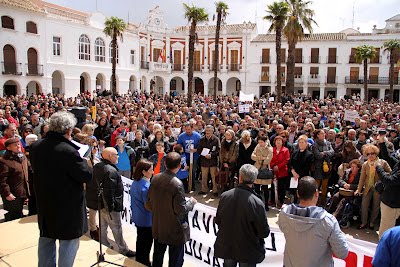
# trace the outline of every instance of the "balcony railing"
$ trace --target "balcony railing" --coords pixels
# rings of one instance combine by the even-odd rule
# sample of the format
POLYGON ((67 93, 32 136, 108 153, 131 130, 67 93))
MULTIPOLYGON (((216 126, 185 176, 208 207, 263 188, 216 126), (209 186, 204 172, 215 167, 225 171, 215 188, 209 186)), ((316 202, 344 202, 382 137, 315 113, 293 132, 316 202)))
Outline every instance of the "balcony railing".
POLYGON ((337 82, 337 76, 327 76, 326 79, 327 77, 326 82, 326 84, 336 84, 337 82))
POLYGON ((319 84, 320 82, 320 76, 315 74, 311 74, 313 75, 308 76, 308 83, 311 84, 319 84))
POLYGON ((236 63, 234 64, 229 64, 227 67, 228 70, 231 71, 240 71, 241 67, 241 65, 236 63))
POLYGON ((155 71, 159 71, 164 72, 168 71, 170 68, 170 64, 168 63, 164 63, 152 62, 151 65, 151 69, 155 71))
POLYGON ((22 75, 22 64, 20 63, 8 63, 2 62, 2 74, 20 75, 22 75))
POLYGON ((270 57, 268 56, 261 56, 260 59, 260 63, 272 63, 270 61, 270 57))
POLYGON ((143 61, 141 61, 140 66, 141 69, 149 69, 149 62, 143 61))
POLYGON ((259 78, 259 82, 262 83, 270 83, 270 78, 271 77, 267 76, 260 75, 259 78))
MULTIPOLYGON (((281 81, 282 83, 286 82, 286 77, 284 76, 281 77, 281 81)), ((275 76, 275 84, 277 81, 277 76, 275 76)))
POLYGON ((35 64, 26 64, 26 75, 29 76, 43 76, 43 65, 35 64))
POLYGON ((337 64, 338 62, 337 58, 339 57, 336 56, 328 56, 327 59, 327 63, 330 64, 337 64))
POLYGON ((183 71, 184 67, 184 65, 182 64, 173 64, 173 71, 183 71))
POLYGON ((320 57, 318 56, 310 56, 309 61, 311 63, 320 63, 320 57))
MULTIPOLYGON (((209 65, 209 70, 211 71, 215 71, 215 69, 216 65, 212 64, 209 65)), ((219 72, 222 68, 222 65, 220 64, 217 65, 217 69, 219 72)))
POLYGON ((200 64, 193 64, 193 71, 201 71, 202 69, 202 65, 200 64))
POLYGON ((303 83, 303 76, 301 75, 297 75, 295 74, 294 78, 294 82, 298 84, 301 83, 303 83))
MULTIPOLYGON (((377 84, 388 85, 390 81, 388 77, 382 77, 374 76, 370 76, 368 80, 367 79, 368 84, 377 84)), ((357 77, 348 76, 346 77, 345 78, 345 83, 348 84, 363 84, 364 82, 364 78, 363 76, 357 77)), ((399 79, 394 79, 394 84, 399 84, 399 79)))

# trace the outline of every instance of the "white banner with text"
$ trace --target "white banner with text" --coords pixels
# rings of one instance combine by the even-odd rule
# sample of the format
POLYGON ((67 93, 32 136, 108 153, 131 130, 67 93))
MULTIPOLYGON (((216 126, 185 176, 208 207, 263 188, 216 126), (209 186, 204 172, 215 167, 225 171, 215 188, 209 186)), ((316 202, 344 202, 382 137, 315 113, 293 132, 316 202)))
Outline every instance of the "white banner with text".
MULTIPOLYGON (((191 240, 185 244, 185 262, 189 262, 196 266, 223 266, 223 259, 214 258, 214 243, 216 239, 216 235, 219 227, 213 222, 216 215, 216 208, 201 204, 196 204, 194 210, 189 213, 189 220, 191 235, 191 240)), ((360 240, 355 239, 348 237, 349 254, 346 260, 334 259, 336 267, 372 267, 372 258, 376 249, 376 244, 360 240)), ((266 255, 264 261, 256 266, 282 266, 285 243, 284 235, 277 227, 271 227, 271 233, 265 240, 266 255)), ((123 177, 124 189, 124 211, 121 213, 123 224, 128 224, 135 227, 132 221, 132 214, 130 206, 130 190, 131 180, 123 177)))

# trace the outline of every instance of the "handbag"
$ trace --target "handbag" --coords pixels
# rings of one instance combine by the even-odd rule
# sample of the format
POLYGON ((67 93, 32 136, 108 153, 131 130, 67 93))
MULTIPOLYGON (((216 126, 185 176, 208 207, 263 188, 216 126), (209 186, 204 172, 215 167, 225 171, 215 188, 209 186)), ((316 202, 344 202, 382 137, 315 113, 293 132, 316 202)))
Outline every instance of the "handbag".
MULTIPOLYGON (((273 179, 274 177, 274 175, 272 170, 268 167, 261 167, 258 172, 257 180, 258 179, 264 180, 273 179)), ((262 166, 264 165, 263 163, 262 166)), ((264 164, 264 161, 263 162, 264 164)))

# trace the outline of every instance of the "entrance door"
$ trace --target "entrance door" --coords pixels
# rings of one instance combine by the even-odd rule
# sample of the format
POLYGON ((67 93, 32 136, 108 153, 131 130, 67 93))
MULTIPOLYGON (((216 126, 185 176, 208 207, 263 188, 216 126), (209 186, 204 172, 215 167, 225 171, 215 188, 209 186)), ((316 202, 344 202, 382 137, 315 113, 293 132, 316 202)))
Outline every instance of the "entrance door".
POLYGON ((320 92, 318 91, 312 91, 312 99, 319 99, 320 96, 320 92))
POLYGON ((378 99, 379 91, 374 89, 369 89, 368 92, 368 100, 369 100, 373 99, 371 98, 378 99))
POLYGON ((15 52, 14 48, 10 45, 5 45, 3 49, 4 67, 4 74, 16 74, 17 71, 16 66, 16 61, 15 52))
POLYGON ((230 53, 230 70, 233 71, 239 71, 238 56, 238 52, 240 51, 236 50, 231 50, 230 53))
POLYGON ((28 59, 28 74, 31 75, 38 75, 37 55, 37 51, 33 48, 29 48, 27 53, 28 59))
POLYGON ((181 52, 183 51, 179 50, 174 50, 173 61, 174 67, 174 71, 180 71, 182 70, 181 63, 182 65, 181 60, 181 52))
POLYGON ((351 67, 350 70, 350 82, 353 84, 358 84, 359 80, 359 67, 351 67))
POLYGON ((194 71, 199 71, 201 70, 201 66, 200 51, 194 51, 194 71))
POLYGON ((80 77, 80 93, 85 93, 85 77, 81 76, 80 77))
POLYGON ((15 96, 17 93, 17 89, 16 85, 4 85, 4 95, 7 96, 15 96))

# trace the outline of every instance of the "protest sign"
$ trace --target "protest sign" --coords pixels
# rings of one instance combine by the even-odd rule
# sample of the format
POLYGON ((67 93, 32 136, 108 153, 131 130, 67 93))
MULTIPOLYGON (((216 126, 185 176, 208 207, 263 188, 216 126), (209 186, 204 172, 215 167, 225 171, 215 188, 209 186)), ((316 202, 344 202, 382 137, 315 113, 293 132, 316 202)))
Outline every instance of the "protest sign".
POLYGON ((344 119, 346 121, 354 122, 356 118, 359 118, 359 113, 357 111, 353 110, 345 110, 344 119))

